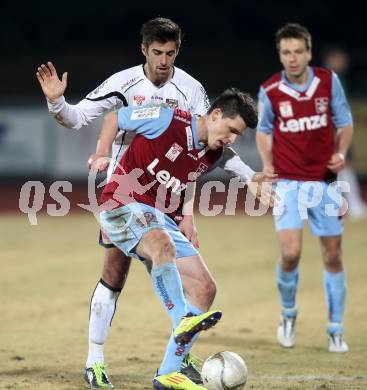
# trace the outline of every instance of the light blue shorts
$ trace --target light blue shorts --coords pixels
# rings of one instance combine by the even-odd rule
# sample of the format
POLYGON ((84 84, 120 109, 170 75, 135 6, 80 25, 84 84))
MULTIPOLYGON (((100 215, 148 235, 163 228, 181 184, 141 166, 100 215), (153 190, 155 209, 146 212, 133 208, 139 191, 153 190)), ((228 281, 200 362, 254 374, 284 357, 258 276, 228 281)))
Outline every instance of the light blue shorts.
POLYGON ((102 230, 108 235, 112 243, 124 252, 128 256, 143 260, 135 251, 136 247, 144 234, 153 229, 159 228, 167 232, 175 244, 176 250, 176 259, 180 258, 197 255, 198 252, 188 239, 183 235, 174 221, 166 215, 153 207, 141 203, 135 202, 113 210, 100 212, 100 221, 102 230))
POLYGON ((276 231, 288 229, 303 229, 304 220, 309 219, 309 223, 312 234, 319 236, 337 236, 343 234, 343 225, 342 216, 345 205, 345 201, 341 194, 341 190, 337 182, 329 184, 325 182, 317 181, 309 181, 281 180, 276 183, 276 191, 280 198, 280 202, 273 210, 274 219, 276 231))

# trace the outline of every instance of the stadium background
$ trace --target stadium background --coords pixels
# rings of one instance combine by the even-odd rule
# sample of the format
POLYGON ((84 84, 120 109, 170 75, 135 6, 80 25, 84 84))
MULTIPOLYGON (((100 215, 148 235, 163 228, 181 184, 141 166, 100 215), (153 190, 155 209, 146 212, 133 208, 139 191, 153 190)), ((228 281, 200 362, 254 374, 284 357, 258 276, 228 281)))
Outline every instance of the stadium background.
MULTIPOLYGON (((229 86, 237 86, 256 95, 260 83, 280 68, 273 38, 276 29, 290 20, 306 24, 313 36, 314 64, 319 66, 324 48, 339 44, 348 51, 351 61, 348 77, 348 90, 355 121, 354 162, 361 183, 365 185, 367 180, 367 28, 364 14, 356 1, 339 6, 333 1, 283 2, 208 1, 177 3, 74 2, 68 0, 58 4, 31 2, 20 4, 8 1, 1 5, 0 42, 0 266, 0 296, 3 314, 0 323, 0 389, 79 389, 86 349, 88 300, 99 275, 102 253, 96 244, 98 226, 91 216, 77 208, 63 218, 52 218, 44 213, 33 227, 18 208, 20 187, 28 180, 38 180, 45 184, 46 196, 43 204, 55 203, 46 193, 54 180, 71 180, 74 190, 66 195, 73 205, 86 200, 86 159, 94 151, 99 122, 76 133, 58 126, 48 114, 44 98, 35 76, 37 65, 51 59, 60 73, 69 71, 69 81, 66 97, 69 102, 77 102, 113 73, 142 62, 139 30, 143 22, 158 15, 172 18, 183 27, 184 40, 175 64, 200 80, 211 98, 229 86)), ((224 323, 210 335, 202 338, 198 353, 204 356, 222 349, 234 350, 245 357, 250 369, 250 388, 263 389, 367 389, 366 361, 367 357, 365 286, 366 265, 364 260, 366 221, 346 222, 345 252, 349 277, 349 303, 347 307, 347 334, 352 350, 348 358, 326 354, 324 329, 325 319, 318 244, 306 231, 302 278, 299 299, 302 312, 299 347, 290 353, 279 349, 273 340, 278 313, 278 304, 273 273, 277 250, 271 218, 219 217, 214 225, 212 219, 197 216, 202 252, 214 274, 220 288, 216 303, 225 310, 224 323)), ((161 312, 143 268, 134 264, 109 340, 108 359, 114 381, 125 389, 146 389, 162 353, 168 323, 161 312), (146 328, 147 318, 155 318, 156 327, 146 328), (144 348, 135 337, 145 341, 144 348)), ((261 168, 254 142, 254 132, 249 132, 238 142, 237 149, 246 161, 256 169, 261 168)))

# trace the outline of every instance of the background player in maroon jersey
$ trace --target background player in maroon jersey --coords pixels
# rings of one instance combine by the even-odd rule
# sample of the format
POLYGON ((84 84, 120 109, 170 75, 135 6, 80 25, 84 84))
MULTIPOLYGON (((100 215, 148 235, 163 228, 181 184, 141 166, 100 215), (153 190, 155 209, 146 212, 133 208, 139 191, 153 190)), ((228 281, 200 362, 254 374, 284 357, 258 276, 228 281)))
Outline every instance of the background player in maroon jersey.
POLYGON ((280 261, 277 267, 277 280, 282 306, 281 320, 276 338, 283 347, 293 347, 295 343, 295 323, 297 315, 296 296, 298 281, 298 266, 301 254, 303 221, 308 218, 313 235, 320 236, 321 249, 324 266, 324 283, 329 311, 328 334, 330 352, 347 352, 348 347, 343 337, 343 321, 346 286, 344 267, 342 262, 341 245, 343 228, 340 216, 340 204, 335 204, 335 195, 340 189, 335 185, 328 185, 345 165, 345 156, 350 145, 353 131, 351 112, 342 87, 336 74, 329 70, 309 66, 312 57, 311 48, 311 36, 306 28, 298 24, 287 24, 276 32, 276 43, 283 71, 274 75, 261 86, 259 94, 260 118, 257 134, 257 143, 263 163, 264 172, 278 172, 280 180, 277 184, 277 188, 282 198, 281 204, 274 209, 275 226, 280 245, 280 261), (333 209, 333 213, 327 212, 330 205, 333 209))

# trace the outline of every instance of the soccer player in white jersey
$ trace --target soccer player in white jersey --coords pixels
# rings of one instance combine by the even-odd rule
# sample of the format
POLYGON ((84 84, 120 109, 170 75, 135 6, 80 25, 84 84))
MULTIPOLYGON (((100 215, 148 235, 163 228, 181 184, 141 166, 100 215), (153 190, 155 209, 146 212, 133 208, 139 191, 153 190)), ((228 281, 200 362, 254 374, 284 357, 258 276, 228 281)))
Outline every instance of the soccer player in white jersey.
MULTIPOLYGON (((140 105, 150 103, 166 103, 198 115, 205 114, 209 106, 207 95, 202 85, 188 74, 173 65, 181 45, 181 28, 168 18, 155 18, 143 24, 141 32, 142 38, 141 50, 146 59, 146 63, 119 72, 111 76, 85 98, 76 105, 68 104, 63 95, 67 85, 67 73, 63 74, 60 81, 53 63, 49 62, 38 67, 36 74, 47 100, 49 111, 59 123, 66 127, 78 130, 106 112, 117 109, 123 106, 140 105)), ((104 346, 116 307, 116 303, 125 282, 130 266, 130 258, 108 241, 107 236, 101 234, 100 243, 106 248, 102 276, 92 295, 89 326, 89 348, 86 366, 86 378, 92 388, 113 387, 105 371, 104 362, 104 346), (102 313, 95 313, 102 307, 102 313)), ((102 159, 111 156, 111 142, 109 130, 102 127, 95 154, 90 157, 89 162, 92 169, 104 170, 110 160, 102 159)), ((125 139, 125 132, 119 132, 112 145, 112 158, 108 174, 111 175, 117 157, 122 153, 131 140, 125 139)), ((186 215, 180 224, 181 231, 197 246, 197 237, 192 215, 186 215)))
MULTIPOLYGON (((108 111, 115 110, 123 106, 140 105, 150 103, 166 103, 198 115, 205 114, 209 106, 205 90, 199 82, 182 70, 173 65, 179 49, 181 41, 181 31, 179 26, 168 18, 155 18, 142 25, 142 41, 141 50, 146 59, 145 64, 126 69, 111 76, 85 98, 76 105, 67 104, 63 95, 67 85, 67 73, 63 73, 61 81, 52 63, 42 64, 37 70, 37 77, 47 100, 49 111, 59 123, 68 128, 79 129, 108 111)), ((127 257, 109 241, 106 235, 101 234, 100 243, 106 248, 102 276, 95 289, 91 301, 89 328, 89 348, 86 366, 86 378, 92 388, 113 387, 105 371, 104 358, 104 346, 116 307, 116 303, 123 287, 130 267, 130 258, 127 257)), ((112 141, 112 158, 109 168, 108 176, 113 172, 114 162, 130 142, 125 136, 126 132, 119 132, 115 139, 115 131, 107 126, 109 113, 107 115, 98 140, 96 152, 89 159, 90 168, 97 170, 107 169, 112 141)), ((192 215, 185 215, 179 225, 180 230, 194 245, 198 246, 197 236, 192 215)), ((227 169, 239 175, 250 181, 254 172, 237 157, 226 163, 227 169)), ((191 356, 186 356, 183 369, 190 378, 197 382, 201 381, 200 375, 191 356)), ((200 281, 209 291, 214 281, 205 279, 200 281)))

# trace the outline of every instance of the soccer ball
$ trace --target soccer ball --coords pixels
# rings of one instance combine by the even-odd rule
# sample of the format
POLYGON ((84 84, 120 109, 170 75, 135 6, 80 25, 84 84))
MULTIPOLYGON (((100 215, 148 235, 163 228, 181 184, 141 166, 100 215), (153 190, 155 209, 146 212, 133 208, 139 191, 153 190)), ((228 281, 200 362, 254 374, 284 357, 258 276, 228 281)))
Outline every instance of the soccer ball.
POLYGON ((202 378, 204 386, 209 390, 227 390, 234 389, 239 390, 243 389, 246 383, 248 374, 247 367, 243 359, 238 355, 233 352, 226 351, 215 354, 206 359, 202 368, 202 378))

